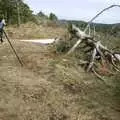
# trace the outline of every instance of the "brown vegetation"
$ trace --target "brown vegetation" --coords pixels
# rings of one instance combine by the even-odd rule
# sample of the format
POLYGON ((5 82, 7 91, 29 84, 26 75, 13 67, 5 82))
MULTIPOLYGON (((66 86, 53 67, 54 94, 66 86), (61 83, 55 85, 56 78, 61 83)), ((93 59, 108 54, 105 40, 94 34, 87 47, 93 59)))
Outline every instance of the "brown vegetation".
POLYGON ((29 23, 23 24, 18 28, 17 26, 8 26, 6 29, 7 32, 10 38, 17 39, 34 39, 39 38, 37 39, 44 38, 53 38, 63 35, 65 33, 66 29, 62 27, 60 27, 52 23, 46 23, 46 25, 38 25, 34 23, 30 22, 29 23))
MULTIPOLYGON (((120 99, 119 84, 120 86, 119 74, 110 78, 106 79, 106 81, 101 81, 95 77, 92 73, 87 73, 81 68, 79 60, 74 57, 66 56, 62 54, 56 54, 51 46, 38 45, 30 43, 24 43, 17 40, 14 41, 11 39, 12 42, 22 60, 24 64, 24 68, 20 66, 14 55, 11 51, 9 45, 6 40, 3 44, 0 44, 0 119, 3 120, 119 120, 120 116, 120 105, 119 103, 120 99)), ((62 30, 62 28, 57 28, 55 30, 51 28, 47 29, 52 29, 46 36, 51 37, 50 32, 55 32, 51 34, 56 36, 56 30, 62 30)), ((11 36, 14 38, 18 33, 17 28, 9 28, 7 29, 16 30, 16 35, 11 36)), ((29 38, 26 34, 28 28, 24 28, 25 31, 20 33, 20 34, 25 32, 25 36, 29 38)), ((42 28, 46 30, 47 28, 42 28)), ((32 31, 28 33, 33 33, 32 31)))

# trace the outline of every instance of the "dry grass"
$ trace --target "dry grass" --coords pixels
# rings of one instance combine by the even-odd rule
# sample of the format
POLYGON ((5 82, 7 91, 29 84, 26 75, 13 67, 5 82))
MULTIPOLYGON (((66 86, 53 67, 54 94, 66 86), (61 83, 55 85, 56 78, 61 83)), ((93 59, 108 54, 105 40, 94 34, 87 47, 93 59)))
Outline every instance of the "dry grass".
POLYGON ((25 23, 27 24, 22 24, 19 28, 15 26, 14 27, 12 26, 8 26, 6 29, 7 32, 11 38, 16 39, 29 39, 44 38, 54 38, 59 36, 64 35, 66 30, 64 28, 56 26, 50 25, 52 26, 48 25, 50 26, 40 25, 39 25, 32 23, 25 23))
MULTIPOLYGON (((74 57, 70 57, 60 56, 52 52, 49 46, 37 45, 30 43, 23 43, 17 40, 12 42, 24 63, 24 67, 21 67, 12 53, 7 42, 3 43, 3 45, 0 45, 0 57, 1 55, 0 62, 0 119, 3 120, 119 120, 120 116, 120 106, 119 102, 120 98, 119 97, 120 93, 119 84, 119 75, 115 78, 110 78, 105 81, 106 85, 101 81, 96 78, 91 74, 87 73, 79 66, 79 62, 74 57)), ((15 27, 10 29, 16 29, 15 27)))

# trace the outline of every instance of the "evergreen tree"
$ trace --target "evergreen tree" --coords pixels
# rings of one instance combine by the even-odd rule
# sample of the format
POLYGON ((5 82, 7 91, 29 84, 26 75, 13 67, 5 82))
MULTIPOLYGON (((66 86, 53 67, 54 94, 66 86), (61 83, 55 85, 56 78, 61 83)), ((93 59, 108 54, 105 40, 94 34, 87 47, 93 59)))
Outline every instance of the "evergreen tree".
POLYGON ((57 21, 58 19, 56 15, 52 13, 50 13, 49 18, 49 19, 53 21, 57 21))
POLYGON ((33 18, 32 12, 27 4, 26 4, 21 0, 0 0, 0 17, 4 17, 5 18, 7 23, 10 24, 16 24, 20 22, 22 23, 32 20, 33 18))
POLYGON ((48 18, 47 15, 46 15, 41 11, 36 15, 39 17, 44 18, 48 18))

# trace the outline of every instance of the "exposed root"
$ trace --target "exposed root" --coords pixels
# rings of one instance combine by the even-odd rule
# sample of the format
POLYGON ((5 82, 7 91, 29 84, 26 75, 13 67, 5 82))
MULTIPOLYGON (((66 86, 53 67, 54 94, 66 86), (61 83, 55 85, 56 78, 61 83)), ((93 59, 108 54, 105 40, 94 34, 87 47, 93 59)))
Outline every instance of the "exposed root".
POLYGON ((113 67, 116 71, 120 72, 120 71, 116 64, 115 65, 113 58, 111 62, 113 66, 113 67))
POLYGON ((103 81, 105 81, 105 79, 100 75, 96 72, 94 68, 92 68, 92 72, 96 75, 94 76, 98 76, 96 77, 103 81))

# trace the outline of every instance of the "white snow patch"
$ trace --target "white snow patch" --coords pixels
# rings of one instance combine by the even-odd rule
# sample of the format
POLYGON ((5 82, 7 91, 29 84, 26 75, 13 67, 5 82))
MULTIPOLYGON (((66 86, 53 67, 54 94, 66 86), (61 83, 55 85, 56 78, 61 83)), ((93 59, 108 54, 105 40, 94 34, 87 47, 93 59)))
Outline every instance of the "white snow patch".
POLYGON ((54 43, 55 39, 36 39, 34 40, 21 40, 19 41, 28 42, 36 43, 45 44, 50 44, 54 43))

